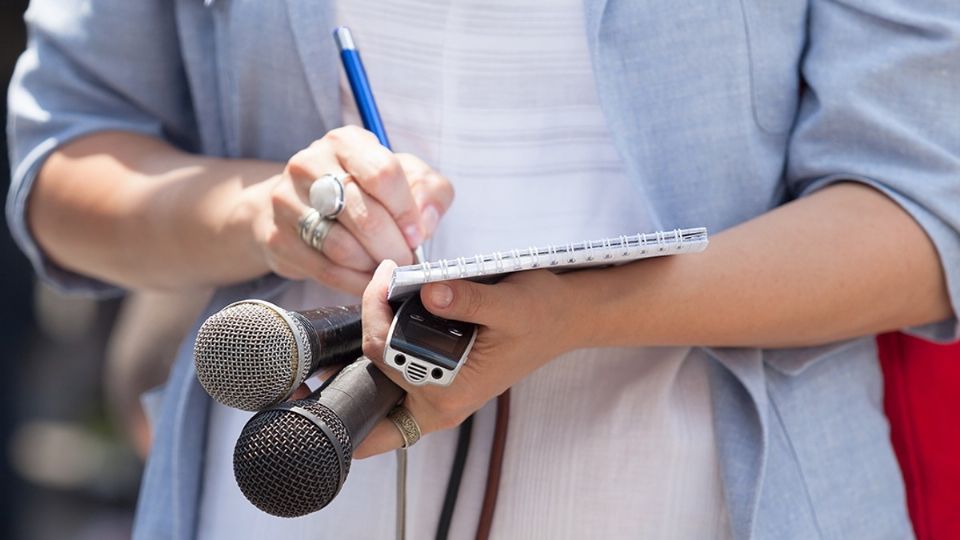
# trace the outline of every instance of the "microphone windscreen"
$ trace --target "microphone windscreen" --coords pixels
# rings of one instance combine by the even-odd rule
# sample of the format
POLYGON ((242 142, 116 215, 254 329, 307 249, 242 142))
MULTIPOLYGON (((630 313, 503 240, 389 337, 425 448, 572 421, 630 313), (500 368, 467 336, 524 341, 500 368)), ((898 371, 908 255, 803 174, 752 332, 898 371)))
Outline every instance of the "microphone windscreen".
POLYGON ((245 426, 235 446, 234 461, 234 473, 238 486, 247 499, 262 511, 278 517, 299 517, 322 509, 337 495, 348 473, 352 456, 352 447, 349 434, 340 418, 326 407, 314 400, 305 399, 284 404, 257 414, 245 426))
POLYGON ((208 318, 199 329, 194 348, 195 365, 199 382, 210 395, 221 404, 242 410, 257 411, 283 400, 302 381, 309 375, 312 353, 305 330, 296 320, 282 316, 278 309, 272 309, 262 302, 246 301, 231 305, 208 318))

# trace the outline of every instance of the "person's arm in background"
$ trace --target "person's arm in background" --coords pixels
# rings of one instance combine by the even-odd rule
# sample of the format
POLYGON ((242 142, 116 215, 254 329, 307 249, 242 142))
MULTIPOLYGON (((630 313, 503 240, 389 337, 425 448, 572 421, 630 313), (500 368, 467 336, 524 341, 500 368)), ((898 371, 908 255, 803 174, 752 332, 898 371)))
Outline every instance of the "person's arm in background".
MULTIPOLYGON (((559 354, 582 347, 684 345, 751 347, 811 346, 904 327, 939 340, 958 340, 957 312, 960 307, 960 104, 960 9, 944 10, 944 2, 817 0, 810 3, 808 43, 802 67, 806 86, 798 119, 792 133, 785 179, 797 200, 714 236, 703 254, 647 260, 619 267, 554 275, 544 271, 518 273, 493 286, 462 281, 428 285, 421 292, 426 307, 438 315, 482 325, 469 360, 449 389, 410 388, 405 402, 425 433, 454 425, 477 408, 559 354)), ((364 295, 365 354, 380 360, 391 315, 385 300, 389 263, 382 265, 364 295)), ((358 448, 355 457, 376 454, 401 445, 396 429, 386 421, 358 448)), ((384 370, 400 384, 406 384, 395 370, 384 370)))
POLYGON ((103 381, 104 400, 111 418, 121 429, 141 460, 145 460, 152 444, 152 429, 158 420, 156 416, 163 385, 176 358, 177 352, 197 318, 211 299, 213 291, 193 289, 173 293, 141 290, 129 292, 123 300, 113 324, 104 352, 103 381), (146 396, 153 389, 153 396, 146 396))

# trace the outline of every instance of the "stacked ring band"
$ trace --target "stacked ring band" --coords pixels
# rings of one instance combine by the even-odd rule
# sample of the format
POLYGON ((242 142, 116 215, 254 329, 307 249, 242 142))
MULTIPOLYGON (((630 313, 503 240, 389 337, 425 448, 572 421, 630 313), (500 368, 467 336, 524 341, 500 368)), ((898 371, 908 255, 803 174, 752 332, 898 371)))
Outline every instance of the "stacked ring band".
POLYGON ((313 229, 322 217, 316 209, 310 208, 303 214, 298 223, 298 230, 300 238, 306 243, 310 245, 310 238, 313 229))
POLYGON ((322 251, 323 243, 335 222, 334 220, 322 217, 319 211, 313 208, 309 208, 304 214, 298 222, 298 230, 301 240, 318 251, 322 251))
POLYGON ((313 229, 309 243, 315 250, 322 251, 323 243, 332 228, 335 221, 331 219, 324 218, 319 221, 317 225, 313 229))
POLYGON ((398 429, 404 441, 402 448, 408 448, 416 443, 421 438, 421 431, 419 426, 410 411, 401 405, 398 405, 388 413, 388 418, 398 429))

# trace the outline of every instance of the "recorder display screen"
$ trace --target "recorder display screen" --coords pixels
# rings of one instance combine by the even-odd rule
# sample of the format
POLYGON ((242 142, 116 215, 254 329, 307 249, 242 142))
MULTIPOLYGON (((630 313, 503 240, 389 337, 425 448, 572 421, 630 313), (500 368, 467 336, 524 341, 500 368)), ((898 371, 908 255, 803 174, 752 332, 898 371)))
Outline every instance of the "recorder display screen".
POLYGON ((459 360, 458 350, 463 348, 457 346, 462 340, 445 332, 419 323, 411 320, 404 329, 405 338, 411 343, 440 353, 447 357, 455 360, 459 360))

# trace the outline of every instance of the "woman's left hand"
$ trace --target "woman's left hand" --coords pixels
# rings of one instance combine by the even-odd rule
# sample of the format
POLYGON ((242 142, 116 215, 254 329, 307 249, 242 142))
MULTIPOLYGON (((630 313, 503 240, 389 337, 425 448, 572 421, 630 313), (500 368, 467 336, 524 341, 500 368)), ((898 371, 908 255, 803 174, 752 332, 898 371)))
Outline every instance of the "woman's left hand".
MULTIPOLYGON (((394 314, 387 302, 387 291, 395 262, 387 260, 380 265, 362 297, 363 353, 373 361, 396 383, 408 392, 403 404, 415 418, 423 434, 455 427, 486 403, 553 358, 579 346, 570 314, 577 312, 577 291, 566 283, 562 277, 545 270, 515 273, 495 285, 482 284, 461 280, 425 285, 421 291, 422 304, 433 314, 448 319, 477 323, 478 335, 467 360, 452 383, 447 388, 434 385, 414 386, 405 381, 401 372, 383 364, 385 341, 394 314)), ((401 447, 403 440, 398 430, 390 420, 381 420, 354 453, 355 458, 369 457, 401 447)))

